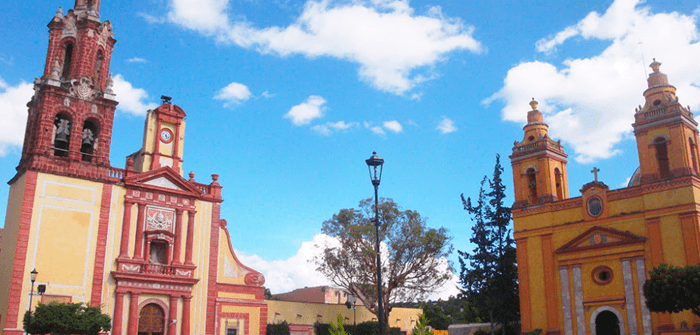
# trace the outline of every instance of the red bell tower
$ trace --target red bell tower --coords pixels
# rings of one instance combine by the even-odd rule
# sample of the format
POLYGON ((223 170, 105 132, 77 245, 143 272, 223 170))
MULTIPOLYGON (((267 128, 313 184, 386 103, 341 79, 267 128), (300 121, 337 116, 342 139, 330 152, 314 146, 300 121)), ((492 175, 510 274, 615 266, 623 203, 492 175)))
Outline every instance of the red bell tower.
POLYGON ((70 9, 65 15, 60 7, 48 25, 49 29, 49 42, 43 75, 34 82, 35 95, 27 105, 29 109, 22 156, 18 168, 18 174, 31 170, 96 180, 100 180, 108 175, 110 147, 114 114, 117 104, 116 97, 112 89, 113 82, 109 73, 109 66, 115 40, 113 36, 111 23, 107 21, 101 22, 99 18, 100 0, 76 0, 74 9, 70 9))

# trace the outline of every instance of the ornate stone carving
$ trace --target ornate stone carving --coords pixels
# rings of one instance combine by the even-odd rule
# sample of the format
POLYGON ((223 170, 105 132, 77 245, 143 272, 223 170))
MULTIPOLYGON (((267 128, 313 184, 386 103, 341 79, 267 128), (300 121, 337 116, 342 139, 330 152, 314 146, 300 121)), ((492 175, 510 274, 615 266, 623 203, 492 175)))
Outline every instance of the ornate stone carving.
POLYGON ((247 274, 246 275, 244 279, 244 280, 247 285, 256 286, 262 286, 265 282, 265 278, 261 273, 255 272, 251 272, 247 274))
POLYGON ((161 230, 172 231, 174 223, 174 211, 170 210, 166 210, 162 209, 149 207, 147 211, 147 228, 150 230, 161 230))
POLYGON ((72 95, 74 95, 83 100, 88 99, 92 97, 94 93, 92 80, 89 76, 84 76, 80 78, 79 83, 76 83, 76 80, 71 81, 71 86, 70 91, 72 95))
POLYGON ((178 269, 176 270, 176 274, 177 276, 186 277, 190 277, 192 273, 192 271, 190 270, 182 270, 178 269))
POLYGON ((140 266, 138 265, 122 264, 121 269, 121 271, 126 272, 139 273, 140 271, 140 266))

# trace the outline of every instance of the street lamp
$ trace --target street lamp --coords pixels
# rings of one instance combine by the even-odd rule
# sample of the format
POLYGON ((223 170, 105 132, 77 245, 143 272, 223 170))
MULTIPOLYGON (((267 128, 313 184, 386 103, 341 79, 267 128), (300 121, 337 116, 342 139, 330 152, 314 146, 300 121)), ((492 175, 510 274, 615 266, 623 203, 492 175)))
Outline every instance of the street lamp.
POLYGON ((29 307, 30 317, 29 322, 31 322, 31 310, 32 306, 33 290, 37 275, 38 275, 38 273, 35 268, 30 273, 30 279, 32 284, 31 287, 30 295, 29 300, 29 307))
POLYGON ((384 327, 383 312, 382 284, 381 273, 380 248, 379 229, 380 224, 378 214, 378 186, 380 185, 384 160, 377 156, 376 152, 375 150, 370 158, 366 160, 372 184, 374 186, 375 196, 375 217, 374 222, 376 231, 377 275, 378 305, 378 311, 379 333, 381 335, 385 335, 384 327))

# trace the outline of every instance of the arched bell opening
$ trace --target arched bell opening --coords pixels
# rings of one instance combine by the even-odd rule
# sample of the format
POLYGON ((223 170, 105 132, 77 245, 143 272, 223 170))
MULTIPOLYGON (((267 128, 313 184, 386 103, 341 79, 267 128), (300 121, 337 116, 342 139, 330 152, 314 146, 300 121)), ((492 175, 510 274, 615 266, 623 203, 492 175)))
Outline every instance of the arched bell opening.
POLYGON ((54 121, 54 129, 53 134, 52 145, 54 152, 54 156, 64 157, 68 157, 69 148, 70 144, 71 124, 72 124, 69 114, 63 112, 56 114, 54 121))
POLYGON ((94 153, 97 145, 98 125, 97 121, 93 120, 86 120, 83 125, 82 133, 81 146, 80 150, 82 157, 82 161, 89 162, 93 162, 94 153))

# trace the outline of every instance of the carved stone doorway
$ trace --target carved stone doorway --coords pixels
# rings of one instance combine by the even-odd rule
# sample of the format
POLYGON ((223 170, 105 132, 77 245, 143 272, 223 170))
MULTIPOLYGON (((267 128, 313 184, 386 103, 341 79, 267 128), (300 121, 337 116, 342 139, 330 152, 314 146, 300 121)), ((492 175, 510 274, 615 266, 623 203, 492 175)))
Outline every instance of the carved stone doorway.
POLYGON ((162 308, 156 304, 151 303, 147 305, 142 308, 139 314, 138 335, 164 335, 164 330, 165 314, 162 308))

